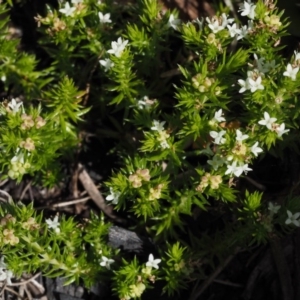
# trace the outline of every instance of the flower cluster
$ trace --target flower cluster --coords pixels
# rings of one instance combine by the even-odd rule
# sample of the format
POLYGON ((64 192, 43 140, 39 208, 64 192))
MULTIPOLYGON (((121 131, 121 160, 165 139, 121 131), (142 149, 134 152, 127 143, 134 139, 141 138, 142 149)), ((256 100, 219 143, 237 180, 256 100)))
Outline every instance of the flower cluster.
POLYGON ((218 189, 220 184, 222 183, 222 177, 219 175, 212 175, 209 173, 205 173, 205 174, 201 179, 200 184, 196 187, 196 191, 201 192, 203 192, 205 188, 209 186, 213 189, 218 189))
POLYGON ((154 120, 153 123, 153 127, 152 125, 151 130, 155 131, 159 134, 158 135, 157 139, 160 143, 161 148, 166 149, 166 148, 170 148, 170 146, 167 141, 167 140, 170 136, 164 128, 165 121, 161 122, 154 120))
POLYGON ((278 137, 280 137, 285 133, 289 132, 289 129, 285 129, 285 124, 283 123, 279 125, 280 124, 275 123, 275 122, 277 119, 278 118, 270 117, 269 113, 265 112, 264 113, 264 119, 259 121, 258 124, 265 126, 271 131, 273 131, 277 133, 278 137))
POLYGON ((142 181, 150 181, 151 175, 150 177, 150 173, 148 169, 138 169, 134 174, 130 175, 128 179, 131 183, 134 188, 138 188, 142 186, 142 181))

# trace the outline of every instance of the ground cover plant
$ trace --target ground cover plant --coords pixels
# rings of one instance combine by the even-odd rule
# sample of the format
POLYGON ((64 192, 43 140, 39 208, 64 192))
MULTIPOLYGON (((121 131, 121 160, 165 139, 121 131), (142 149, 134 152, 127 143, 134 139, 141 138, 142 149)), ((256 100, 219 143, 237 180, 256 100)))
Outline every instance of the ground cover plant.
POLYGON ((28 1, 0 3, 0 71, 2 98, 0 109, 0 163, 4 197, 0 209, 0 244, 1 250, 0 279, 9 289, 24 275, 39 272, 50 278, 63 277, 66 285, 74 282, 89 287, 101 281, 109 285, 109 297, 124 299, 146 298, 155 295, 176 300, 188 293, 189 299, 198 299, 236 255, 257 249, 264 245, 271 245, 280 280, 278 289, 281 299, 292 299, 293 284, 282 254, 281 239, 300 227, 300 202, 297 196, 299 140, 299 124, 300 52, 295 48, 290 51, 284 43, 289 22, 276 7, 276 1, 240 2, 235 18, 227 7, 219 6, 215 16, 199 18, 188 22, 180 21, 177 11, 164 10, 155 0, 140 0, 123 6, 110 1, 72 0, 41 4, 32 9, 28 1), (74 205, 84 189, 96 205, 90 205, 88 215, 56 211, 61 205, 40 207, 36 201, 22 200, 26 191, 13 200, 7 192, 12 183, 21 184, 29 181, 41 194, 59 187, 61 200, 69 185, 74 205), (14 36, 11 29, 10 16, 27 11, 34 15, 35 44, 14 36), (120 227, 140 237, 138 248, 128 249, 128 241, 120 247, 108 240, 113 228, 120 227), (268 188, 268 180, 285 192, 275 196, 268 188), (276 163, 275 172, 265 166, 276 163), (287 178, 275 180, 276 172, 287 178), (94 173, 101 173, 100 180, 94 173))

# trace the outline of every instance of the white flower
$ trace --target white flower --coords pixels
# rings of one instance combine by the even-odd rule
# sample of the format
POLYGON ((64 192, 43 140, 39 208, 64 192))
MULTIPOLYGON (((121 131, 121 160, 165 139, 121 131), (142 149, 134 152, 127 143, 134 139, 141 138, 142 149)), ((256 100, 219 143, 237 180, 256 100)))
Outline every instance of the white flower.
POLYGON ((154 259, 154 256, 151 254, 150 253, 148 260, 148 262, 146 264, 147 267, 149 267, 157 269, 160 267, 158 265, 161 261, 161 259, 154 259))
POLYGON ((240 34, 241 31, 238 27, 237 29, 237 24, 235 23, 232 25, 227 25, 227 27, 229 31, 229 33, 231 37, 235 37, 235 36, 240 34))
POLYGON ((215 171, 217 171, 219 167, 223 165, 224 163, 224 159, 218 155, 215 155, 212 160, 208 160, 207 163, 211 165, 215 171))
POLYGON ((15 99, 12 99, 8 104, 9 108, 12 110, 13 114, 14 114, 19 111, 20 107, 22 106, 23 102, 21 102, 17 103, 15 99))
POLYGON ((118 42, 113 41, 111 44, 112 49, 108 50, 107 52, 111 54, 113 54, 118 57, 120 57, 123 51, 128 43, 128 40, 124 40, 124 42, 120 36, 117 41, 118 42))
POLYGON ((216 112, 215 113, 213 120, 216 120, 218 122, 226 121, 224 117, 222 117, 223 111, 222 113, 222 109, 221 109, 216 112))
POLYGON ((6 263, 4 261, 4 256, 2 256, 0 260, 0 281, 2 281, 6 280, 7 285, 12 285, 11 278, 15 276, 13 275, 12 271, 8 270, 7 267, 6 263))
POLYGON ((70 7, 70 6, 69 2, 66 2, 65 7, 60 9, 59 10, 59 11, 67 16, 72 16, 74 12, 77 9, 74 7, 70 7))
POLYGON ((234 161, 231 165, 227 165, 227 169, 225 173, 225 175, 230 175, 234 174, 237 178, 238 177, 244 172, 246 175, 247 173, 247 172, 252 170, 252 169, 248 167, 248 164, 244 164, 239 166, 237 166, 237 161, 234 161))
POLYGON ((248 16, 248 18, 253 19, 255 18, 255 11, 256 5, 255 5, 249 1, 244 1, 244 4, 242 4, 240 9, 238 10, 240 11, 242 16, 248 16))
POLYGON ((175 19, 174 15, 172 14, 171 14, 168 21, 168 27, 172 27, 175 30, 177 30, 179 25, 180 25, 181 21, 180 19, 175 19))
POLYGON ((53 221, 50 219, 46 219, 46 223, 47 223, 49 229, 51 229, 51 228, 57 233, 61 232, 60 231, 60 227, 59 229, 60 223, 58 221, 58 216, 56 215, 53 220, 53 221))
POLYGON ((247 176, 248 171, 252 171, 252 169, 248 167, 248 164, 243 164, 242 166, 241 164, 239 168, 243 169, 242 170, 242 174, 244 172, 247 176))
POLYGON ((224 29, 224 27, 218 23, 220 22, 215 18, 212 19, 212 20, 208 17, 206 17, 206 20, 208 24, 208 27, 213 31, 211 32, 216 33, 224 29))
POLYGON ((153 123, 153 127, 151 127, 151 130, 158 131, 159 131, 159 132, 164 130, 164 125, 166 122, 164 121, 160 122, 156 120, 154 120, 153 123))
POLYGON ((119 192, 114 192, 112 188, 110 188, 110 193, 106 198, 107 201, 112 201, 112 204, 118 204, 119 197, 121 193, 119 192))
POLYGON ((300 53, 296 51, 294 51, 295 57, 295 61, 296 61, 300 59, 300 53))
POLYGON ((285 224, 290 225, 288 224, 292 224, 291 223, 298 227, 300 226, 300 224, 299 220, 296 220, 299 218, 300 214, 299 212, 294 214, 288 210, 287 211, 288 217, 285 222, 285 224))
POLYGON ((210 131, 210 136, 214 139, 214 143, 217 144, 223 144, 227 141, 226 140, 223 136, 226 132, 223 130, 219 132, 214 131, 210 131))
POLYGON ((280 205, 274 205, 273 202, 269 202, 268 205, 268 210, 273 214, 277 214, 277 213, 281 207, 280 205))
POLYGON ((236 140, 238 141, 242 141, 248 138, 250 136, 248 135, 243 135, 241 131, 237 129, 236 132, 236 140))
POLYGON ((277 131, 278 137, 280 137, 285 133, 289 132, 289 129, 285 129, 285 125, 283 122, 280 126, 275 129, 276 133, 277 131))
POLYGON ((98 13, 98 14, 100 21, 100 23, 110 23, 112 22, 110 18, 110 13, 106 13, 105 15, 101 12, 98 13))
POLYGON ((160 145, 162 149, 169 149, 170 147, 170 146, 166 140, 164 140, 160 142, 160 145))
POLYGON ((299 70, 299 67, 293 68, 291 64, 288 64, 286 70, 283 74, 284 76, 289 77, 294 81, 296 80, 296 76, 299 70))
POLYGON ((114 66, 114 64, 110 59, 106 58, 105 60, 99 60, 99 62, 103 67, 104 65, 105 70, 104 71, 106 72, 114 66))
POLYGON ((233 18, 229 18, 228 20, 228 16, 224 13, 222 13, 222 24, 223 28, 227 28, 225 27, 229 24, 231 24, 235 21, 234 20, 233 18))
POLYGON ((110 269, 110 265, 115 262, 113 259, 110 259, 104 256, 102 256, 101 259, 100 265, 107 268, 108 269, 110 269))
POLYGON ((238 34, 237 39, 238 40, 242 39, 248 35, 249 30, 247 26, 248 25, 245 25, 241 27, 238 34))
POLYGON ((270 115, 266 112, 264 112, 264 120, 260 120, 258 123, 258 124, 263 125, 264 125, 270 130, 272 130, 272 126, 277 119, 278 118, 274 118, 270 117, 270 115))
POLYGON ((252 78, 249 78, 249 86, 252 93, 253 93, 257 90, 263 90, 264 88, 264 86, 260 83, 262 82, 262 78, 259 76, 255 79, 257 80, 253 80, 252 78))
POLYGON ((263 149, 259 147, 258 146, 258 142, 256 142, 251 148, 250 150, 254 155, 256 158, 258 155, 258 153, 263 152, 263 149))
POLYGON ((249 89, 250 89, 249 80, 248 78, 246 81, 245 81, 241 79, 239 79, 238 82, 241 87, 241 90, 240 88, 239 93, 242 93, 249 89))

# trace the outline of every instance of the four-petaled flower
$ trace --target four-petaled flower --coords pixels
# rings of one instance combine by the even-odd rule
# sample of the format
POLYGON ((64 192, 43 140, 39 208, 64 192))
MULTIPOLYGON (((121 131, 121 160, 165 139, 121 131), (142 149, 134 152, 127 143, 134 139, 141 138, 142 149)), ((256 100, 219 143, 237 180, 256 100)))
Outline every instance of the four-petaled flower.
POLYGON ((128 40, 124 40, 124 42, 120 36, 117 41, 116 41, 111 42, 111 45, 112 49, 108 50, 107 52, 111 54, 113 54, 118 57, 120 57, 123 51, 128 43, 128 40))
POLYGON ((149 267, 157 269, 160 267, 158 265, 161 261, 161 259, 154 259, 154 258, 153 254, 150 254, 148 260, 148 262, 146 264, 147 267, 149 267))
POLYGON ((247 164, 242 164, 239 166, 237 166, 237 161, 234 161, 231 165, 227 165, 227 169, 225 173, 225 175, 235 175, 237 177, 242 176, 240 175, 244 172, 246 174, 248 173, 246 172, 253 170, 247 166, 249 165, 247 164))
POLYGON ((107 268, 108 269, 110 269, 110 265, 115 262, 114 261, 113 259, 110 259, 104 256, 102 256, 101 259, 100 265, 107 268))
POLYGON ((256 157, 259 155, 257 154, 263 151, 263 149, 259 147, 258 146, 258 142, 256 142, 250 149, 250 150, 254 155, 256 157))
POLYGON ((285 129, 285 125, 283 122, 280 126, 275 129, 276 133, 277 131, 278 137, 280 137, 285 133, 289 132, 289 129, 285 129))
POLYGON ((268 206, 268 210, 273 214, 277 214, 277 213, 281 207, 280 205, 274 205, 273 202, 269 202, 268 206))
POLYGON ((168 27, 172 27, 175 30, 177 30, 179 25, 180 25, 181 21, 180 19, 175 19, 174 15, 172 14, 171 14, 168 21, 168 27))
POLYGON ((13 114, 14 114, 19 111, 20 107, 22 106, 23 102, 21 102, 17 103, 15 99, 13 99, 8 103, 8 107, 12 110, 13 114))
POLYGON ((101 12, 98 13, 98 14, 100 21, 100 23, 110 23, 112 22, 110 18, 110 13, 106 13, 105 15, 101 12))
POLYGON ((114 192, 112 188, 110 188, 110 193, 106 198, 107 201, 112 201, 112 204, 118 204, 119 197, 121 193, 119 192, 114 192))
POLYGON ((253 93, 257 90, 263 90, 264 88, 264 86, 260 83, 262 82, 262 78, 260 76, 255 79, 257 80, 255 80, 251 78, 247 79, 249 80, 249 87, 252 93, 253 93))
POLYGON ((258 123, 258 124, 263 125, 265 125, 268 129, 272 130, 272 126, 277 119, 278 118, 270 117, 270 116, 268 112, 264 112, 264 120, 260 120, 258 123))
POLYGON ((56 215, 53 220, 53 221, 50 219, 46 219, 46 223, 47 223, 49 229, 51 229, 51 228, 57 233, 61 232, 60 231, 60 227, 59 229, 60 223, 58 221, 58 216, 56 215))
POLYGON ((238 80, 238 82, 241 87, 241 90, 240 88, 239 93, 242 93, 249 89, 250 89, 249 79, 247 77, 246 81, 241 79, 238 80))
POLYGON ((66 2, 65 7, 60 9, 59 10, 59 11, 67 16, 72 16, 74 12, 76 9, 75 7, 71 7, 69 3, 70 2, 66 2))
POLYGON ((223 130, 219 132, 214 131, 210 131, 209 133, 212 138, 214 139, 214 143, 217 144, 223 144, 227 141, 226 140, 223 136, 226 132, 223 130))
POLYGON ((239 130, 237 128, 236 133, 236 141, 242 141, 248 138, 250 136, 245 134, 244 136, 243 133, 239 130))
POLYGON ((104 71, 106 72, 114 66, 114 64, 110 59, 106 58, 105 60, 99 60, 99 62, 103 67, 104 65, 105 70, 104 71))
POLYGON ((234 25, 227 25, 228 30, 231 37, 235 37, 235 36, 240 34, 241 32, 242 31, 238 28, 236 23, 232 24, 234 25))
POLYGON ((164 125, 166 122, 164 121, 160 122, 156 120, 153 121, 153 127, 152 125, 151 130, 158 131, 159 131, 159 132, 164 130, 164 125))
POLYGON ((224 163, 224 159, 218 155, 215 155, 212 160, 208 160, 207 163, 211 165, 215 171, 217 171, 219 167, 223 165, 224 163))
POLYGON ((298 227, 300 227, 300 223, 298 219, 300 215, 300 212, 298 212, 294 214, 288 210, 287 211, 288 217, 285 222, 285 224, 290 225, 288 224, 293 224, 298 227))
POLYGON ((223 111, 222 113, 222 109, 221 109, 216 112, 215 113, 213 120, 216 120, 218 122, 226 121, 224 117, 222 117, 223 111))
POLYGON ((288 64, 286 70, 283 74, 284 76, 289 77, 294 81, 296 80, 296 76, 299 70, 299 67, 297 67, 293 68, 291 64, 288 64))
POLYGON ((242 16, 247 16, 251 19, 254 19, 255 17, 255 11, 256 5, 255 5, 249 1, 244 1, 244 4, 242 4, 240 9, 238 10, 240 11, 242 16))

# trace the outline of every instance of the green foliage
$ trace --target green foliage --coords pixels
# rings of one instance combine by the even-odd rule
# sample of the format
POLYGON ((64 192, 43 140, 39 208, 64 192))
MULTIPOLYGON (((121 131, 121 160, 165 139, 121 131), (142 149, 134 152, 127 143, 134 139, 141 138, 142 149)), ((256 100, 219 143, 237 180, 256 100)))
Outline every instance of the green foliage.
POLYGON ((155 245, 155 253, 145 253, 149 261, 139 254, 134 256, 118 249, 112 249, 108 244, 109 223, 103 215, 92 214, 89 220, 78 222, 65 216, 45 219, 42 214, 36 213, 32 204, 26 206, 10 202, 0 207, 0 249, 8 268, 18 277, 24 272, 42 271, 48 277, 64 276, 67 283, 82 281, 89 286, 100 280, 107 280, 111 284, 113 293, 122 299, 143 298, 143 293, 155 286, 155 280, 161 281, 162 291, 172 298, 198 279, 202 279, 229 255, 252 244, 266 243, 271 236, 287 233, 300 224, 298 212, 300 208, 298 198, 290 196, 281 207, 273 203, 264 204, 264 195, 254 189, 248 192, 239 178, 255 172, 257 157, 262 153, 283 156, 286 148, 299 154, 298 131, 299 124, 300 54, 295 51, 290 58, 284 57, 280 40, 286 33, 288 23, 274 6, 259 0, 247 14, 248 23, 232 19, 221 10, 216 16, 183 24, 174 12, 161 13, 161 8, 157 1, 140 0, 130 5, 115 5, 113 1, 84 0, 78 4, 61 0, 57 9, 47 5, 44 16, 35 16, 39 32, 39 45, 44 51, 41 56, 35 47, 29 54, 21 49, 19 40, 9 36, 7 15, 15 4, 11 0, 0 4, 0 78, 7 98, 0 104, 0 165, 2 176, 20 182, 25 175, 45 186, 53 186, 62 179, 61 161, 66 159, 73 164, 77 163, 74 158, 86 144, 83 136, 87 127, 105 145, 107 136, 116 143, 110 154, 115 155, 117 167, 106 181, 103 188, 109 206, 130 220, 130 229, 150 239, 155 245))

